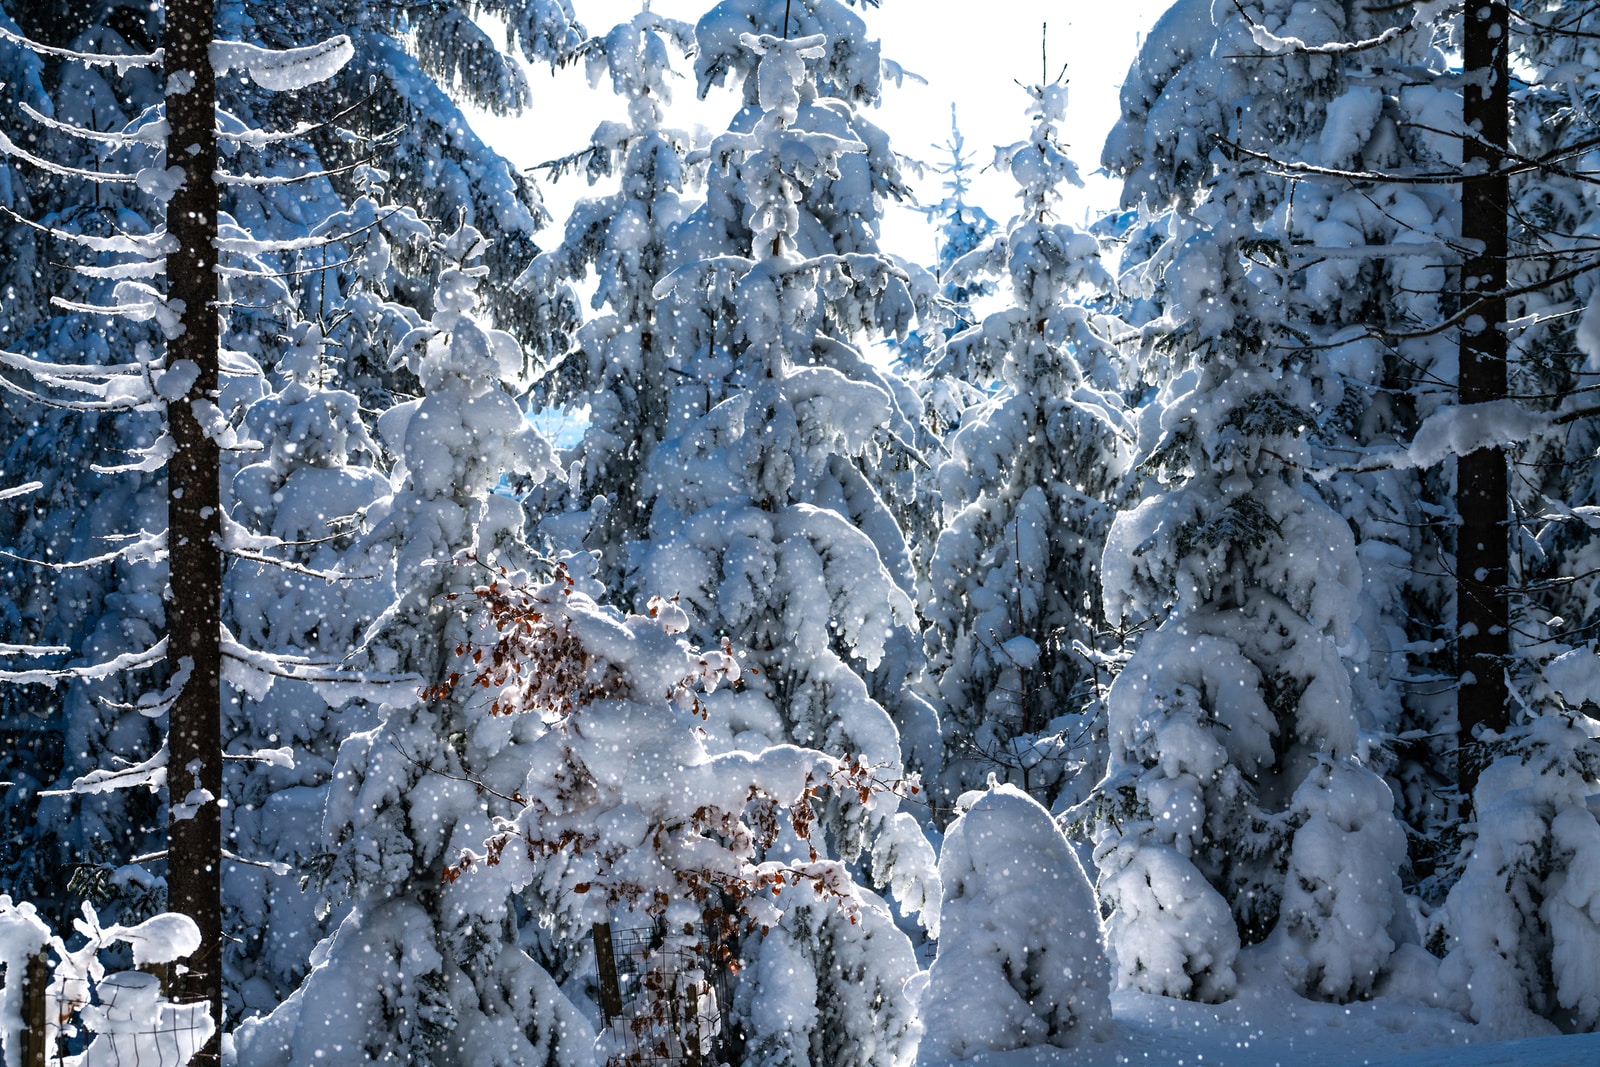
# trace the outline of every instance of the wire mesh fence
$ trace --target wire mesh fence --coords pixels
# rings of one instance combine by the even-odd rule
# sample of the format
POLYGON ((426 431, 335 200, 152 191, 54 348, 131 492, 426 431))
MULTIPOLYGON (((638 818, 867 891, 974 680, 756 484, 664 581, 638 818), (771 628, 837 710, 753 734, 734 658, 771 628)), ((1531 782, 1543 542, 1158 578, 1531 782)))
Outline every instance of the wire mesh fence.
POLYGON ((52 966, 43 952, 29 960, 24 980, 21 1067, 185 1067, 213 1031, 206 1003, 174 1003, 164 995, 162 975, 139 970, 102 973, 97 979, 82 971, 52 966))
POLYGON ((597 966, 603 1013, 609 1036, 607 1067, 716 1067, 731 1058, 731 1035, 724 1016, 731 994, 731 976, 722 942, 707 927, 692 925, 669 931, 663 923, 647 928, 614 930, 603 923, 594 927, 597 966))

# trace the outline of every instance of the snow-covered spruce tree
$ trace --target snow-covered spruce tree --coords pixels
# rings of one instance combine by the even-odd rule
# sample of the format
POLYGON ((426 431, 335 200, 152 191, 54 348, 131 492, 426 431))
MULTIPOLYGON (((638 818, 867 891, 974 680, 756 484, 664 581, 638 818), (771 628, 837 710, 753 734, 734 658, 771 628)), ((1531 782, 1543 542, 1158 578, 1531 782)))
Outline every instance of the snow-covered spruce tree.
POLYGON ((227 832, 232 850, 253 862, 232 864, 224 871, 223 892, 232 941, 225 959, 227 988, 239 1014, 269 1011, 291 993, 310 965, 311 949, 343 913, 326 908, 321 893, 307 893, 319 847, 323 808, 339 744, 349 734, 376 726, 376 695, 383 693, 370 660, 361 664, 366 686, 337 683, 364 631, 392 602, 393 588, 376 569, 351 557, 366 516, 383 509, 391 492, 381 449, 363 420, 363 406, 387 409, 397 401, 381 387, 389 377, 374 349, 395 349, 418 320, 415 312, 382 300, 383 291, 393 280, 387 239, 424 240, 430 232, 410 212, 364 197, 320 223, 293 260, 317 272, 314 294, 301 294, 309 320, 285 307, 284 320, 292 324, 281 350, 273 353, 256 396, 239 406, 242 435, 253 443, 248 462, 230 473, 230 528, 240 557, 229 571, 224 606, 229 629, 242 646, 294 658, 295 665, 237 664, 231 676, 239 691, 228 704, 224 730, 230 752, 264 756, 237 763, 227 780, 227 832))
POLYGON ((672 231, 689 210, 681 201, 688 175, 689 134, 663 125, 671 95, 672 53, 689 54, 694 48, 693 26, 651 12, 647 5, 637 16, 577 49, 594 83, 608 74, 615 93, 627 102, 628 121, 600 123, 583 153, 591 181, 614 176, 620 187, 610 195, 580 201, 567 221, 563 243, 540 256, 519 279, 520 286, 547 288, 594 273, 596 284, 590 305, 599 313, 578 330, 575 349, 552 373, 544 398, 549 404, 588 405, 588 426, 573 458, 567 484, 544 519, 543 532, 557 544, 599 552, 602 586, 627 601, 628 554, 646 535, 652 491, 644 472, 668 422, 667 402, 683 379, 665 330, 657 324, 655 287, 666 274, 672 231))
POLYGON ((1159 387, 1139 417, 1145 498, 1113 524, 1104 563, 1105 610, 1111 622, 1155 619, 1108 694, 1110 762, 1092 804, 1100 810, 1095 852, 1120 982, 1155 992, 1215 1001, 1233 993, 1240 946, 1259 943, 1300 992, 1340 1000, 1372 993, 1398 944, 1413 936, 1398 880, 1406 849, 1387 784, 1369 765, 1374 709, 1359 704, 1351 676, 1365 665, 1361 563, 1349 526, 1305 476, 1319 461, 1307 438, 1333 372, 1289 315, 1297 274, 1278 223, 1289 184, 1246 154, 1296 153, 1323 129, 1341 85, 1335 59, 1303 48, 1263 55, 1256 29, 1279 41, 1338 42, 1348 31, 1340 11, 1302 4, 1226 5, 1188 1, 1170 10, 1152 33, 1124 88, 1124 117, 1107 146, 1106 164, 1126 178, 1125 199, 1148 204, 1160 221, 1144 238, 1145 380, 1159 387))
POLYGON ((1094 649, 1099 610, 1099 566, 1105 535, 1130 465, 1133 433, 1122 408, 1117 352, 1105 338, 1119 328, 1083 304, 1112 287, 1093 235, 1053 218, 1063 186, 1079 180, 1057 137, 1067 107, 1064 83, 1030 87, 1030 138, 997 150, 997 165, 1008 168, 1020 187, 1021 209, 1003 234, 981 244, 949 268, 956 280, 1002 277, 1012 305, 949 339, 944 373, 981 387, 989 396, 963 415, 961 428, 944 441, 948 457, 932 474, 944 509, 923 609, 929 623, 926 641, 946 750, 940 795, 951 799, 994 774, 1053 804, 1075 767, 1103 765, 1098 725, 1080 714, 1095 700, 1093 663, 1082 653, 1094 649))
MULTIPOLYGON (((724 81, 742 89, 746 110, 732 123, 734 131, 747 130, 760 108, 755 56, 741 43, 746 33, 787 37, 822 33, 829 42, 801 99, 800 125, 860 142, 864 149, 837 158, 838 175, 819 171, 791 187, 800 196, 795 243, 803 254, 886 255, 877 243, 887 201, 910 195, 886 133, 871 122, 866 111, 882 97, 885 63, 864 19, 837 0, 798 3, 776 0, 724 0, 698 22, 695 70, 702 96, 724 81)), ((869 379, 891 395, 891 420, 874 433, 869 454, 853 458, 865 487, 847 489, 848 515, 867 533, 898 585, 913 597, 915 588, 903 531, 883 519, 878 500, 892 517, 917 489, 915 473, 927 463, 917 454, 919 398, 901 378, 860 362, 838 367, 851 377, 869 379)), ((705 207, 691 215, 680 238, 689 257, 729 253, 744 255, 750 250, 751 226, 741 214, 755 198, 728 186, 725 169, 707 192, 705 207)), ((929 734, 933 723, 899 680, 918 669, 899 654, 868 678, 874 695, 903 723, 922 718, 929 734)), ((876 312, 861 320, 846 310, 832 317, 837 332, 848 333, 862 324, 870 332, 896 336, 911 315, 900 284, 890 285, 872 305, 876 312)), ((907 744, 913 759, 933 757, 932 735, 907 744)), ((706 338, 713 334, 697 321, 691 329, 706 338)), ((820 348, 814 359, 827 365, 829 356, 820 348)), ((840 308, 861 305, 847 296, 840 308)), ((855 481, 854 476, 840 473, 840 483, 855 481)), ((692 385, 684 401, 693 401, 692 385)))
POLYGON ((937 292, 927 309, 919 307, 918 327, 896 346, 907 360, 930 366, 937 365, 944 352, 943 342, 976 322, 972 301, 993 291, 991 280, 958 277, 951 269, 956 262, 979 247, 998 228, 994 220, 980 207, 970 202, 973 165, 952 104, 950 137, 940 149, 949 156, 931 168, 944 177, 941 184, 945 194, 938 203, 918 208, 930 223, 937 223, 936 258, 932 273, 937 292))
MULTIPOLYGON (((861 331, 902 331, 910 305, 896 270, 875 252, 836 250, 871 238, 842 201, 874 209, 873 159, 850 105, 818 93, 819 78, 839 85, 841 63, 861 41, 743 34, 741 64, 756 102, 711 146, 707 201, 677 232, 682 264, 662 284, 674 346, 689 378, 675 389, 668 430, 649 468, 657 485, 648 542, 639 547, 636 586, 679 596, 697 642, 731 638, 755 669, 728 732, 736 746, 755 750, 784 740, 866 762, 888 781, 902 776, 900 720, 908 751, 921 752, 933 736, 923 708, 903 692, 914 666, 910 598, 897 577, 907 566, 903 539, 860 467, 904 418, 895 390, 849 343, 861 331), (888 712, 875 693, 894 699, 888 712)), ((869 1032, 869 1019, 846 1009, 858 996, 835 985, 836 967, 865 992, 884 980, 873 958, 846 961, 849 933, 831 913, 805 923, 798 914, 777 933, 750 944, 734 1011, 753 1063, 898 1063, 910 1047, 908 1032, 869 1032)), ((846 794, 831 800, 822 815, 833 855, 853 860, 888 821, 846 794)), ((745 17, 742 5, 726 4, 700 23, 701 64, 745 17)), ((796 4, 797 17, 849 29, 842 6, 796 4)))
POLYGON ((638 547, 636 586, 684 596, 699 641, 731 636, 749 650, 777 717, 759 728, 770 736, 900 766, 901 744, 914 766, 937 758, 932 713, 905 685, 917 671, 909 558, 903 538, 871 477, 911 435, 918 400, 899 381, 869 365, 853 343, 864 332, 899 333, 909 324, 910 302, 899 272, 876 250, 873 229, 885 191, 898 186, 885 138, 834 91, 869 99, 877 92, 876 51, 858 17, 833 0, 793 7, 801 27, 837 31, 817 57, 799 57, 788 43, 765 55, 739 43, 738 26, 781 24, 784 4, 725 3, 701 21, 697 69, 743 73, 748 107, 711 148, 706 202, 677 229, 677 269, 662 285, 671 305, 671 341, 686 377, 674 390, 669 423, 648 478, 655 488, 649 542, 638 547), (821 59, 814 77, 804 59, 821 59), (870 83, 861 57, 872 56, 870 83))
POLYGON ((1103 943, 1098 901, 1073 850, 1047 811, 1013 784, 964 795, 957 806, 961 812, 944 837, 939 860, 942 888, 939 947, 921 1000, 925 1031, 919 1050, 919 1063, 941 1064, 982 1053, 1049 1045, 1069 1048, 1109 1037, 1111 974, 1103 943))
MULTIPOLYGON (((947 339, 976 322, 971 301, 992 291, 992 282, 982 279, 958 279, 949 271, 952 265, 987 239, 997 226, 982 208, 969 202, 974 167, 952 105, 950 137, 943 146, 932 146, 949 157, 926 167, 943 176, 941 184, 944 194, 938 202, 916 207, 934 227, 934 260, 928 267, 902 260, 917 309, 917 323, 902 341, 890 339, 885 344, 897 354, 897 368, 906 373, 913 387, 924 393, 932 428, 936 433, 955 426, 954 420, 946 427, 940 421, 942 412, 952 409, 947 394, 975 395, 975 390, 955 390, 956 381, 946 376, 927 376, 943 357, 947 339)), ((965 404, 958 404, 954 409, 957 414, 965 404)))
POLYGON ((1308 127, 1279 140, 1236 141, 1244 157, 1303 175, 1278 194, 1263 229, 1289 266, 1286 317, 1319 358, 1305 366, 1315 377, 1306 438, 1316 465, 1318 494, 1346 520, 1356 537, 1363 578, 1358 644, 1344 650, 1361 719, 1390 737, 1369 750, 1368 763, 1386 775, 1408 835, 1409 853, 1402 877, 1425 907, 1438 902, 1447 886, 1460 810, 1453 797, 1455 696, 1437 681, 1451 670, 1450 619, 1454 564, 1444 556, 1451 533, 1448 473, 1367 461, 1409 441, 1423 420, 1455 400, 1457 338, 1437 328, 1457 302, 1452 292, 1462 250, 1458 187, 1448 180, 1408 181, 1416 173, 1449 177, 1461 163, 1461 141, 1454 136, 1461 92, 1447 77, 1446 30, 1425 10, 1348 11, 1320 26, 1283 24, 1252 10, 1252 20, 1232 22, 1234 52, 1261 55, 1257 63, 1305 63, 1318 42, 1300 32, 1332 33, 1360 47, 1333 51, 1321 109, 1308 127))
MULTIPOLYGON (((272 1014, 239 1030, 239 1055, 257 1063, 309 1064, 324 1053, 425 1063, 586 1063, 591 1051, 587 1025, 518 942, 516 912, 506 883, 441 885, 440 872, 462 848, 478 847, 491 830, 490 795, 474 783, 502 784, 526 771, 518 749, 543 727, 532 718, 505 721, 507 729, 488 729, 466 713, 463 694, 430 688, 420 702, 394 690, 382 694, 377 725, 348 737, 338 750, 324 824, 330 904, 348 909, 330 939, 318 947, 306 982, 272 1014)), ((348 557, 382 572, 392 599, 362 639, 359 654, 386 671, 411 671, 433 686, 446 681, 468 632, 445 598, 468 590, 482 565, 530 566, 522 507, 515 497, 494 492, 503 477, 543 477, 551 456, 507 391, 522 380, 523 352, 512 335, 482 325, 476 291, 485 239, 464 226, 438 244, 443 261, 432 317, 410 332, 398 349, 423 388, 423 398, 390 408, 379 420, 378 435, 396 460, 389 492, 367 514, 371 525, 348 557)))
POLYGON ((916 310, 916 325, 901 342, 890 338, 884 343, 897 354, 895 369, 921 399, 921 417, 914 443, 922 459, 906 477, 910 487, 890 495, 888 500, 905 535, 919 587, 925 583, 943 518, 935 480, 926 474, 932 455, 939 454, 943 440, 959 426, 965 413, 983 401, 983 390, 949 371, 946 357, 948 339, 976 322, 972 301, 993 291, 991 279, 958 279, 949 268, 992 234, 997 224, 978 206, 968 201, 973 166, 952 107, 952 134, 944 146, 934 146, 949 156, 930 168, 943 176, 941 201, 918 208, 937 228, 934 263, 927 267, 900 258, 916 310))

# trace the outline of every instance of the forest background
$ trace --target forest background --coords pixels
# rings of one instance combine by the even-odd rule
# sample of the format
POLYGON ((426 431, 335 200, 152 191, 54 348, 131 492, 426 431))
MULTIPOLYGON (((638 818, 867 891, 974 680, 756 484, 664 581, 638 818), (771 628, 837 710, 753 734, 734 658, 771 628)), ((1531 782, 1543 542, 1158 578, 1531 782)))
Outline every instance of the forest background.
POLYGON ((939 1064, 1027 1049, 1117 1049, 1152 1004, 1377 1006, 1379 1025, 1431 1040, 1589 1032, 1600 1026, 1597 469, 1595 28, 1583 5, 1180 0, 1152 25, 1128 71, 1103 159, 1122 207, 1082 218, 1065 80, 1044 35, 1014 50, 1016 122, 984 110, 919 170, 878 101, 905 77, 868 6, 828 0, 731 0, 678 17, 647 5, 594 34, 565 0, 425 4, 183 0, 153 7, 0 1, 0 320, 5 780, 0 1014, 8 1063, 45 1047, 79 1065, 126 1053, 172 1062, 638 1063, 939 1064), (543 146, 538 66, 579 70, 617 101, 578 143, 543 146), (511 166, 473 131, 475 114, 511 115, 541 166, 511 166), (646 945, 625 999, 606 984, 612 926, 641 928, 646 945), (885 248, 890 210, 923 220, 934 240, 885 248), (1011 186, 1002 221, 973 194, 979 164, 1011 186), (592 180, 552 218, 541 185, 592 180), (22 1009, 42 981, 58 1006, 42 1029, 22 1009))

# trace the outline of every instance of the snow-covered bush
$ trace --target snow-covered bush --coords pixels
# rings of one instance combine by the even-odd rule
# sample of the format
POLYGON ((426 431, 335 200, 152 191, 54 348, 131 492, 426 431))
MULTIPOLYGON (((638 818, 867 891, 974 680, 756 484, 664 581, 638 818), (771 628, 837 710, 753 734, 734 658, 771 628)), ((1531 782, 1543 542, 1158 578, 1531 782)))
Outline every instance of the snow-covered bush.
POLYGON ((444 870, 445 881, 471 895, 479 878, 527 890, 560 940, 572 945, 593 925, 626 915, 663 924, 665 953, 684 927, 702 927, 731 954, 711 963, 737 972, 733 1005, 746 1062, 885 1065, 904 1063, 915 1034, 912 1008, 902 986, 916 971, 908 940, 895 926, 885 903, 854 880, 848 865, 828 857, 816 817, 828 794, 843 792, 864 809, 893 812, 902 783, 883 781, 873 766, 786 744, 749 750, 727 742, 753 694, 738 692, 742 670, 730 646, 700 653, 683 638, 689 619, 677 605, 656 598, 648 615, 627 615, 594 602, 602 587, 558 571, 553 580, 532 585, 526 575, 503 574, 465 600, 478 632, 460 648, 460 666, 446 686, 462 688, 488 730, 523 715, 543 724, 544 733, 522 750, 529 771, 508 794, 522 811, 495 821, 495 832, 478 848, 465 849, 444 870))
POLYGON ((1489 743, 1504 753, 1482 770, 1474 796, 1475 817, 1465 869, 1445 902, 1446 955, 1439 977, 1474 1019, 1509 1037, 1553 1032, 1557 1029, 1590 1031, 1600 1027, 1600 822, 1591 806, 1600 773, 1600 724, 1585 716, 1551 712, 1489 743))
POLYGON ((942 886, 939 947, 921 1001, 925 1029, 918 1060, 931 1064, 970 1058, 980 1053, 1046 1045, 1068 1048, 1109 1037, 1111 973, 1103 942, 1098 902, 1073 850, 1043 806, 1013 785, 1005 784, 960 798, 961 813, 945 834, 939 861, 942 886))

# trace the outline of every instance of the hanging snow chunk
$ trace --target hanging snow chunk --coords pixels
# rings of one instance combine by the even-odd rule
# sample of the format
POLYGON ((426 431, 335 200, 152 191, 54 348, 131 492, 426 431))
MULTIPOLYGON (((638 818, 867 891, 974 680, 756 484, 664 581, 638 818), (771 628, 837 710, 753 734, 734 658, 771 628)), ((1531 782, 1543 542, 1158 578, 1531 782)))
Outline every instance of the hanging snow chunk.
POLYGON ((135 967, 172 962, 192 955, 201 945, 200 931, 192 918, 181 913, 162 913, 131 927, 116 926, 107 931, 108 935, 127 942, 132 946, 133 959, 135 967))
POLYGON ((241 42, 214 42, 209 48, 216 75, 220 77, 235 69, 242 69, 262 88, 278 92, 299 90, 333 77, 355 54, 349 37, 340 35, 310 46, 281 50, 268 49, 241 42))

